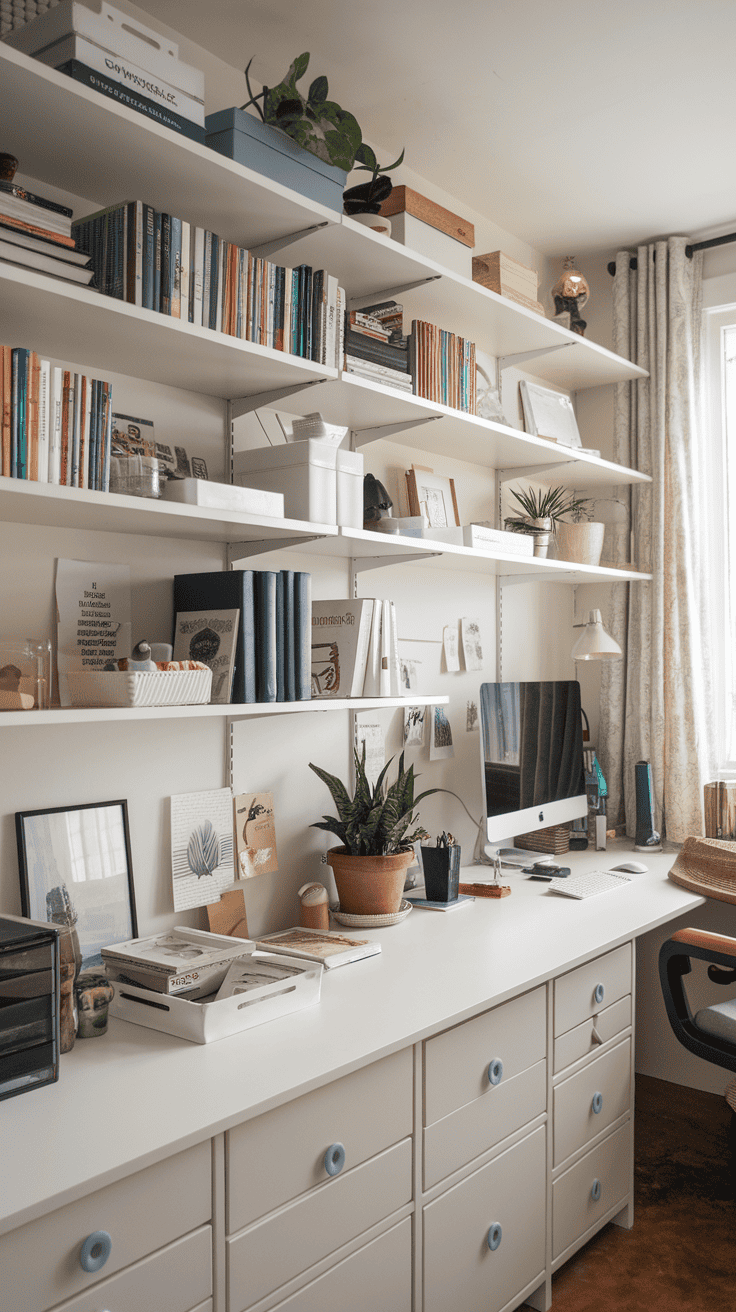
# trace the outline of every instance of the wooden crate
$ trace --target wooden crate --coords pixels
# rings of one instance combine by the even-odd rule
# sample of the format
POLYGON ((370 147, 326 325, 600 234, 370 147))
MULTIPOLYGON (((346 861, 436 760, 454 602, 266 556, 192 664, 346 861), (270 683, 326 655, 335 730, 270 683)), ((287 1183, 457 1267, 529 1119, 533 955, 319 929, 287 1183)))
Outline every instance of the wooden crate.
POLYGON ((408 214, 470 248, 474 246, 475 238, 474 225, 455 214, 407 187, 403 186, 394 186, 388 198, 381 205, 380 214, 390 217, 402 213, 408 214))

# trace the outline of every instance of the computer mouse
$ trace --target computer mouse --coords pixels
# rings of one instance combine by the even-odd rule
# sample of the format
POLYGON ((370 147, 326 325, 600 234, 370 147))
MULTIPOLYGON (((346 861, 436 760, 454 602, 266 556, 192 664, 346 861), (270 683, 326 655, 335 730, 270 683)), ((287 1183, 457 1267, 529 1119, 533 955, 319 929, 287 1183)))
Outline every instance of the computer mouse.
POLYGON ((632 873, 639 873, 643 874, 648 872, 648 867, 642 863, 634 861, 627 861, 610 868, 612 871, 616 871, 632 873))

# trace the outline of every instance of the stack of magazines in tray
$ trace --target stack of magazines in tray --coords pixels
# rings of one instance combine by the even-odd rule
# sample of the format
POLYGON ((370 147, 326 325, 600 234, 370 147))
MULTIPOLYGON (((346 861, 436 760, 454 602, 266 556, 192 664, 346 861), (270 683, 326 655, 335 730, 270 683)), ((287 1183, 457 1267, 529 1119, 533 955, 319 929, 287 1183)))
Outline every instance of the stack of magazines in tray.
POLYGON ((220 988, 232 962, 252 951, 252 942, 238 938, 223 943, 223 937, 183 927, 175 927, 166 933, 131 940, 102 948, 102 955, 107 974, 113 979, 160 993, 181 995, 191 1000, 213 994, 220 988))

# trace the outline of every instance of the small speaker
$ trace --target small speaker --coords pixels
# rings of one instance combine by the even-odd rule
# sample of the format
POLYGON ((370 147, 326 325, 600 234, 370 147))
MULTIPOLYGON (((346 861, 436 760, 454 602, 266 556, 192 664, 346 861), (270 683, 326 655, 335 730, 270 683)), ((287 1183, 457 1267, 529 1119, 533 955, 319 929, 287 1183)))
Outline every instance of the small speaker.
POLYGON ((638 761, 635 767, 636 823, 635 851, 661 851, 662 847, 659 834, 654 827, 653 793, 651 767, 649 761, 638 761))

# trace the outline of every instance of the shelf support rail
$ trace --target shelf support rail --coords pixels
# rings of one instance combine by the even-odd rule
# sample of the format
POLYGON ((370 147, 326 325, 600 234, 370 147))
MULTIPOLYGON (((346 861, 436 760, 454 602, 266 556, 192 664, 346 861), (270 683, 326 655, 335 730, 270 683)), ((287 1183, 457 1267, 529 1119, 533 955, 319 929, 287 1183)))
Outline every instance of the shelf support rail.
POLYGON ((292 395, 332 380, 325 378, 317 378, 290 385, 283 386, 235 399, 229 402, 231 422, 245 414, 251 413, 257 409, 271 405, 292 395))
POLYGON ((251 540, 228 544, 228 562, 230 569, 236 561, 252 556, 262 555, 274 551, 307 545, 316 541, 320 541, 329 535, 316 533, 267 539, 251 540))
POLYGON ((422 417, 381 425, 368 426, 352 430, 354 437, 354 448, 358 447, 377 440, 390 437, 398 433, 426 424, 434 422, 443 416, 434 415, 426 417, 422 417))
POLYGON ((332 225, 328 219, 279 238, 273 239, 250 248, 251 255, 257 258, 268 258, 271 254, 284 248, 315 232, 332 225))
POLYGON ((438 274, 372 292, 348 298, 348 310, 359 310, 365 305, 373 305, 376 301, 394 297, 419 287, 423 287, 435 281, 440 280, 443 275, 438 274))

